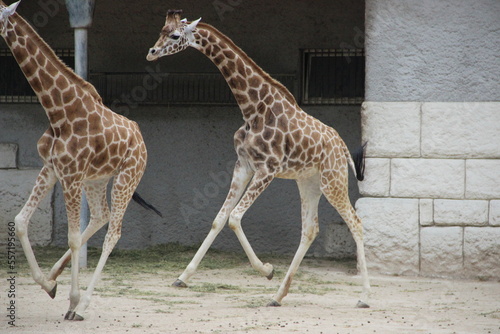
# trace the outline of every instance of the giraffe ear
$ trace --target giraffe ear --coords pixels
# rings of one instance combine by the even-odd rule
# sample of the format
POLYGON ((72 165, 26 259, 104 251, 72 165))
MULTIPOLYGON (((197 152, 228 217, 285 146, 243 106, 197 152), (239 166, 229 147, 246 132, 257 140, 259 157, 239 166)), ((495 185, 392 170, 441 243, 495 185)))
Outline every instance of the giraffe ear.
POLYGON ((16 9, 19 4, 21 0, 18 1, 14 3, 13 3, 4 9, 1 13, 2 18, 5 18, 12 15, 16 10, 16 9))
POLYGON ((191 23, 186 26, 185 30, 189 32, 192 32, 194 30, 201 19, 201 16, 200 18, 196 20, 191 22, 191 23))

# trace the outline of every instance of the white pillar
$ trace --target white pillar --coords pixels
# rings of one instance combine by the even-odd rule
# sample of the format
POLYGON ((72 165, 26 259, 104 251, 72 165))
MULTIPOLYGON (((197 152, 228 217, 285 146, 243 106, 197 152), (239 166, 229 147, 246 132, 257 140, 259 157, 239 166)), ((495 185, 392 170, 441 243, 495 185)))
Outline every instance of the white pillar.
MULTIPOLYGON (((74 31, 75 59, 75 72, 85 80, 87 80, 88 68, 88 52, 87 47, 88 43, 87 36, 87 28, 75 28, 74 31)), ((82 191, 82 196, 80 220, 80 232, 82 233, 87 228, 89 220, 89 208, 86 196, 85 191, 82 191)), ((87 268, 87 242, 81 248, 79 256, 79 260, 80 268, 87 268)))
POLYGON ((75 28, 74 31, 75 56, 75 72, 85 80, 87 80, 88 68, 88 52, 87 47, 88 43, 87 32, 87 28, 75 28))

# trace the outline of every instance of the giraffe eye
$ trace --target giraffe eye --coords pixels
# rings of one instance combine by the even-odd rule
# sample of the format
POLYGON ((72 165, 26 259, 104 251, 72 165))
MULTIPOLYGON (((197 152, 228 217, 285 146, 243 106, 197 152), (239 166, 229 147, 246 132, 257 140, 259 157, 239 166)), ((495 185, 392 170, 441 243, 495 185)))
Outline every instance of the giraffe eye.
POLYGON ((175 34, 171 34, 173 35, 170 35, 170 38, 174 40, 178 40, 180 37, 180 35, 175 34))

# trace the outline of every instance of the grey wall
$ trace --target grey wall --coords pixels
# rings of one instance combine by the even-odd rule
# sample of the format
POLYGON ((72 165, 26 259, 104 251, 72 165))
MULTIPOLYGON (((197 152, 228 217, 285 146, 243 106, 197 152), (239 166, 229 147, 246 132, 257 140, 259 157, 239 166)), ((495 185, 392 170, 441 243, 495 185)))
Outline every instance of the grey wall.
MULTIPOLYGON (((233 133, 243 124, 238 107, 166 107, 143 107, 132 110, 128 116, 139 123, 148 149, 148 167, 137 191, 162 211, 165 217, 161 218, 132 202, 124 219, 122 237, 117 246, 123 248, 141 248, 149 245, 170 242, 179 242, 192 245, 200 243, 209 231, 211 224, 222 204, 229 188, 230 177, 236 158, 232 141, 233 133)), ((300 198, 294 181, 276 179, 248 211, 243 220, 243 227, 256 252, 292 253, 297 248, 300 238, 300 198)), ((49 124, 43 110, 39 105, 1 105, 0 120, 0 142, 16 142, 19 146, 19 166, 41 166, 36 150, 36 142, 49 124)), ((322 198, 319 214, 322 233, 311 249, 311 254, 340 257, 352 256, 356 248, 345 225, 333 208, 322 198)), ((317 107, 305 108, 309 113, 337 129, 352 150, 359 145, 360 131, 359 106, 331 108, 317 107)), ((54 200, 55 208, 53 245, 64 246, 67 242, 67 222, 59 184, 54 200)), ((226 227, 213 245, 219 249, 239 250, 240 246, 232 231, 226 227)), ((350 175, 350 192, 353 203, 359 196, 355 179, 350 175)), ((102 245, 104 231, 100 231, 88 244, 98 247, 102 245)))
POLYGON ((500 76, 500 2, 496 0, 445 0, 441 1, 427 0, 422 1, 406 0, 366 0, 366 92, 365 97, 367 101, 494 101, 500 99, 498 80, 500 76))
MULTIPOLYGON (((263 0, 234 2, 239 4, 227 7, 225 12, 215 7, 216 2, 194 1, 138 1, 97 1, 93 27, 89 32, 89 63, 91 72, 124 72, 145 71, 146 66, 152 66, 145 59, 148 49, 153 45, 164 22, 164 16, 168 8, 182 8, 187 19, 202 18, 228 35, 269 73, 300 73, 300 48, 359 48, 364 25, 364 1, 316 1, 312 3, 297 0, 273 4, 263 0)), ((124 220, 122 237, 117 246, 123 248, 139 248, 154 244, 172 242, 194 245, 200 243, 206 235, 228 191, 232 167, 236 158, 232 141, 233 133, 242 125, 242 117, 237 106, 170 106, 140 106, 130 110, 126 116, 138 122, 143 133, 149 152, 148 168, 138 189, 139 193, 163 212, 163 219, 131 202, 124 220)), ((275 180, 243 217, 243 227, 256 252, 293 253, 298 246, 300 237, 300 198, 294 181, 275 180)), ((41 166, 35 143, 49 124, 43 110, 39 104, 26 105, 2 104, 0 108, 0 142, 13 142, 19 145, 19 166, 41 166)), ((73 37, 64 6, 43 7, 37 2, 22 2, 18 11, 34 24, 43 38, 54 48, 73 48, 73 37)), ((323 256, 350 257, 355 255, 355 245, 345 225, 332 207, 323 199, 320 205, 320 227, 322 232, 309 253, 323 256)), ((305 107, 306 111, 338 130, 351 150, 360 145, 360 106, 324 106, 320 107, 305 107)), ((158 64, 163 72, 215 72, 215 66, 198 51, 189 50, 181 54, 161 59, 158 64)), ((53 201, 55 206, 53 244, 63 246, 67 243, 66 216, 60 190, 58 185, 53 201)), ((241 247, 232 232, 227 227, 213 245, 217 248, 240 251, 241 247)), ((350 192, 353 203, 359 196, 355 180, 351 175, 350 192)), ((100 231, 90 242, 91 246, 101 246, 105 231, 100 231)))

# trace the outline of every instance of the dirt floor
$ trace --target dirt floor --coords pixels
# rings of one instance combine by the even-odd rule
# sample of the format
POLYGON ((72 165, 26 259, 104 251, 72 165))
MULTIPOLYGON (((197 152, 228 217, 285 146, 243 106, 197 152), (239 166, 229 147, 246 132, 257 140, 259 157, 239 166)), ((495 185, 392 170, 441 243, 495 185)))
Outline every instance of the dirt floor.
MULTIPOLYGON (((183 270, 164 270, 157 268, 153 272, 129 269, 125 272, 116 272, 113 267, 105 269, 83 321, 77 322, 62 320, 68 306, 70 272, 66 269, 59 279, 58 293, 54 301, 32 281, 25 268, 15 276, 15 327, 9 326, 5 311, 9 301, 7 288, 2 288, 0 332, 5 333, 372 333, 500 333, 500 282, 460 281, 401 277, 371 276, 372 292, 369 309, 353 308, 361 291, 361 278, 356 276, 353 263, 306 259, 293 282, 290 294, 284 299, 282 307, 266 307, 280 283, 290 259, 285 259, 275 266, 277 273, 272 281, 259 276, 245 263, 239 263, 232 267, 219 269, 200 268, 187 289, 172 288, 171 284, 183 270)), ((91 270, 82 270, 80 283, 83 287, 90 280, 91 270)), ((7 273, 2 271, 3 287, 7 273)))

